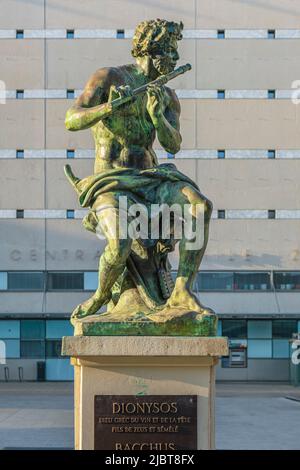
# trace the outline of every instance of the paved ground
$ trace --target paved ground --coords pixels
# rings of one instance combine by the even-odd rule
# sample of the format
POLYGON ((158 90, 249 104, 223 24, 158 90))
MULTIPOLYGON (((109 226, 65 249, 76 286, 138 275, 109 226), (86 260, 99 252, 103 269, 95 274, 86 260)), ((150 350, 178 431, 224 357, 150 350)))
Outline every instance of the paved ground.
POLYGON ((273 383, 263 384, 245 384, 232 383, 228 384, 218 384, 217 388, 216 409, 216 448, 221 449, 300 449, 299 429, 300 417, 300 389, 287 385, 273 383))
POLYGON ((69 383, 0 383, 0 448, 38 448, 46 448, 50 447, 61 448, 69 448, 73 447, 73 384, 69 383))
MULTIPOLYGON (((216 412, 216 434, 217 448, 222 449, 300 449, 299 429, 300 417, 300 388, 295 388, 288 385, 272 383, 260 384, 223 383, 217 385, 216 412), (288 396, 296 400, 284 398, 288 396)), ((0 383, 0 448, 73 448, 73 383, 0 383)))

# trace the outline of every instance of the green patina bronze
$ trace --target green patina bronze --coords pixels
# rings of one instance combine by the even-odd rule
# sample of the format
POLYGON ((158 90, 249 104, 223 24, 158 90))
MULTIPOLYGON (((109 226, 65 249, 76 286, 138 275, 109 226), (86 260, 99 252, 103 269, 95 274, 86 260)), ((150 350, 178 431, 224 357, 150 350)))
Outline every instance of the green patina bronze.
POLYGON ((80 206, 90 209, 83 222, 85 228, 96 233, 100 226, 108 243, 99 261, 99 285, 93 296, 75 308, 71 320, 75 327, 75 334, 92 335, 185 335, 212 336, 216 334, 217 321, 214 312, 202 304, 192 291, 193 283, 207 245, 209 223, 213 205, 200 191, 196 183, 179 171, 174 164, 159 165, 153 146, 156 137, 161 145, 168 153, 175 154, 180 150, 181 143, 180 126, 180 103, 174 91, 166 86, 166 82, 191 69, 189 64, 175 69, 178 58, 177 43, 182 37, 183 25, 158 19, 140 23, 134 33, 132 54, 137 63, 116 67, 102 68, 96 71, 88 81, 82 94, 67 112, 65 124, 68 130, 75 131, 91 128, 95 143, 95 159, 94 174, 82 179, 75 177, 69 165, 65 166, 65 173, 78 194, 80 206), (128 224, 132 219, 131 209, 137 204, 143 204, 149 217, 154 204, 185 207, 190 211, 192 228, 197 228, 200 215, 204 223, 204 242, 199 249, 188 249, 189 240, 185 234, 179 239, 172 223, 169 236, 143 237, 122 237, 118 223, 122 210, 120 196, 126 197, 128 224), (167 254, 172 251, 179 241, 179 262, 177 278, 173 283, 167 254), (99 315, 99 309, 107 304, 107 312, 99 315), (113 225, 117 229, 112 233, 113 225))

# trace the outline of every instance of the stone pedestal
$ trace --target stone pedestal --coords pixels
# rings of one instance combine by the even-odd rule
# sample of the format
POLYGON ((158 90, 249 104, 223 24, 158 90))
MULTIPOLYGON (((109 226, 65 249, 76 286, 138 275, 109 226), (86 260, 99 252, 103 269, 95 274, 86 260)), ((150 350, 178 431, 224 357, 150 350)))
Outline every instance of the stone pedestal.
POLYGON ((75 336, 63 338, 62 355, 71 357, 75 373, 75 449, 80 450, 94 449, 94 396, 99 395, 130 395, 134 396, 161 395, 196 395, 198 403, 197 422, 197 449, 213 449, 215 444, 214 429, 215 367, 220 356, 228 354, 227 338, 218 337, 122 336, 75 336))

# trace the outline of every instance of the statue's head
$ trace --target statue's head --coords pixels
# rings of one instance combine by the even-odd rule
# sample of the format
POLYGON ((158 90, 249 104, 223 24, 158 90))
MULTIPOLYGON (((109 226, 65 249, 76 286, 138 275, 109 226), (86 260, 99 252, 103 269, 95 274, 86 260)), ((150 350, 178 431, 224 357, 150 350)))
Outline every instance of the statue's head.
POLYGON ((179 57, 177 49, 177 42, 182 39, 183 22, 177 23, 159 19, 154 20, 143 21, 136 28, 133 39, 132 55, 136 58, 148 57, 151 59, 153 67, 156 69, 159 74, 166 74, 173 70, 179 57))

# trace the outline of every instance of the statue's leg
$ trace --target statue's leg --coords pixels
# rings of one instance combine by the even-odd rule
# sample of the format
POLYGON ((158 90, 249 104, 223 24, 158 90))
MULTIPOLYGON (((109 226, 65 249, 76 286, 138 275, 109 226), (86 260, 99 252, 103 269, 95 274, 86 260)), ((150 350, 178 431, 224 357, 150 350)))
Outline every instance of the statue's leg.
MULTIPOLYGON (((83 303, 79 305, 74 311, 72 315, 72 319, 77 319, 86 317, 86 316, 95 314, 102 306, 110 301, 111 297, 111 291, 114 284, 125 268, 127 259, 130 253, 132 242, 131 238, 119 239, 118 221, 119 223, 119 211, 117 207, 109 206, 109 197, 104 197, 102 195, 98 202, 98 207, 105 204, 105 208, 97 211, 97 215, 102 232, 107 240, 107 244, 104 251, 99 260, 99 264, 98 287, 93 296, 83 303), (113 226, 116 230, 112 230, 113 226)), ((114 205, 116 206, 115 200, 114 205)))
POLYGON ((197 234, 194 238, 186 238, 186 229, 182 230, 182 237, 179 242, 179 263, 177 276, 174 289, 167 303, 169 307, 184 307, 205 314, 209 314, 213 313, 210 309, 203 306, 196 296, 192 292, 193 284, 207 245, 209 232, 209 224, 212 211, 212 203, 191 185, 181 182, 172 185, 167 192, 167 183, 166 189, 162 187, 160 191, 160 202, 166 203, 170 206, 175 203, 180 205, 183 211, 186 204, 192 216, 190 217, 193 233, 200 229, 203 230, 202 243, 199 248, 191 249, 191 243, 195 243, 197 234))

